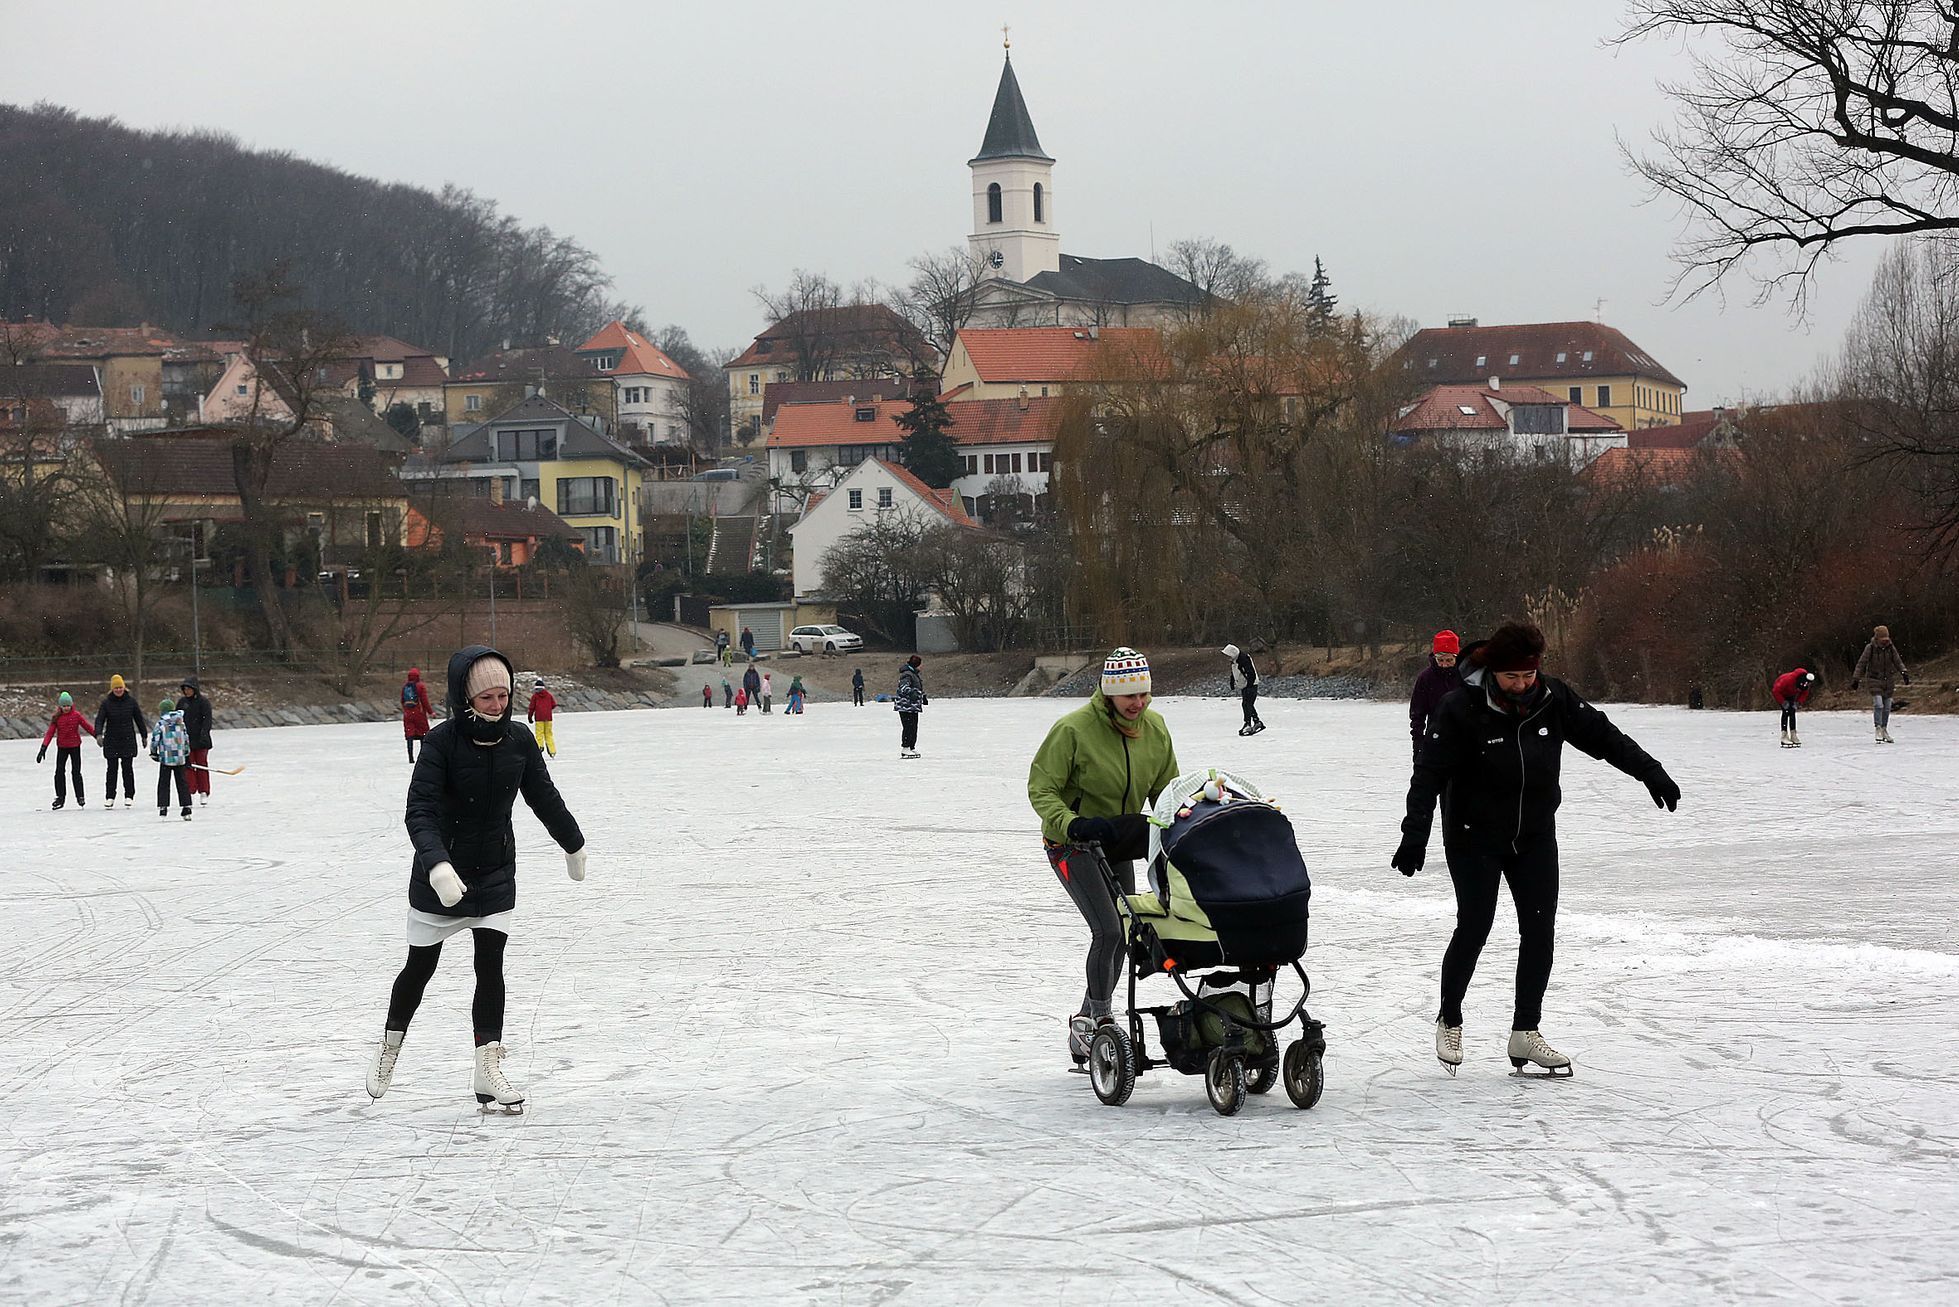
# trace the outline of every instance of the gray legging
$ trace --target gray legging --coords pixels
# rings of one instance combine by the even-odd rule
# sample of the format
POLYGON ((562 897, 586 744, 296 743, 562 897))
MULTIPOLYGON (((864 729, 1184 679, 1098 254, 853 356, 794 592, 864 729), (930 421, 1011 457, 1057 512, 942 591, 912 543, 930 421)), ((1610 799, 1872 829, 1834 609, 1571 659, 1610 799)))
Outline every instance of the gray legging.
POLYGON ((1892 697, 1889 692, 1873 692, 1873 709, 1874 725, 1880 729, 1888 727, 1888 722, 1891 711, 1892 697))
MULTIPOLYGON (((1059 880, 1090 928, 1091 940, 1085 964, 1086 988, 1081 1013, 1095 1017, 1110 1013, 1113 994, 1121 978, 1124 955, 1124 931, 1120 915, 1090 852, 1069 845, 1048 845, 1047 854, 1059 880)), ((1135 893, 1134 862, 1111 863, 1125 894, 1135 893)))

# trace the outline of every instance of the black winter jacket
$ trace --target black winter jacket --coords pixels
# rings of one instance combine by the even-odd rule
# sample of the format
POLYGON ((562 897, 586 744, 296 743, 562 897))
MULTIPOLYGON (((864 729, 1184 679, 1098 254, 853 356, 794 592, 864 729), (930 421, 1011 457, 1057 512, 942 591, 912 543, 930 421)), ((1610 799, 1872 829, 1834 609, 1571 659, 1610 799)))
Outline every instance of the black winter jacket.
POLYGON ((473 917, 509 910, 515 906, 515 842, 511 813, 519 792, 561 848, 572 853, 584 846, 584 837, 551 779, 532 732, 506 714, 500 738, 492 745, 477 744, 466 732, 464 684, 469 667, 481 656, 503 656, 483 646, 472 646, 453 655, 448 668, 448 718, 435 726, 425 738, 408 790, 405 824, 415 850, 409 889, 411 908, 444 916, 473 917), (468 889, 455 907, 444 907, 427 881, 431 868, 449 861, 468 889))
POLYGON ((97 738, 103 754, 109 758, 135 758, 147 742, 150 729, 132 692, 125 691, 120 697, 112 692, 103 699, 94 722, 97 738))
POLYGON ((1442 801, 1444 845, 1490 850, 1515 849, 1521 842, 1555 833, 1555 813, 1561 801, 1559 778, 1561 751, 1567 741, 1585 753, 1643 781, 1661 771, 1661 765, 1562 681, 1540 675, 1538 695, 1520 712, 1493 705, 1479 668, 1438 704, 1417 752, 1402 828, 1404 837, 1426 847, 1437 797, 1442 801))
POLYGON ((1231 689, 1240 692, 1249 688, 1254 689, 1258 687, 1261 679, 1251 654, 1247 651, 1241 651, 1233 663, 1231 674, 1231 689))
POLYGON ((1459 669, 1462 664, 1448 668, 1439 667, 1431 653, 1427 665, 1419 675, 1413 687, 1409 709, 1411 736, 1418 746, 1424 734, 1428 720, 1446 696, 1463 684, 1459 669))
POLYGON ((191 751, 212 749, 212 710, 209 702, 203 695, 197 677, 185 677, 181 684, 189 686, 198 692, 194 696, 179 700, 177 706, 182 712, 191 751))

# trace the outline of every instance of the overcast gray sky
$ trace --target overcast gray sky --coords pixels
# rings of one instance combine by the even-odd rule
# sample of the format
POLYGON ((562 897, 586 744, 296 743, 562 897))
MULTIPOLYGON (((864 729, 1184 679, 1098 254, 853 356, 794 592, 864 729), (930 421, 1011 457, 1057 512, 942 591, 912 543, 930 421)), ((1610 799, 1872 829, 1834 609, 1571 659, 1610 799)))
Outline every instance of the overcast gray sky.
POLYGON ((1687 72, 1674 48, 1605 49, 1621 15, 1615 0, 1402 0, 1398 3, 1025 4, 809 3, 551 5, 497 0, 174 5, 0 0, 1 96, 21 103, 44 99, 141 127, 206 126, 374 177, 433 186, 455 181, 588 244, 653 323, 681 322, 701 345, 739 345, 763 325, 750 288, 784 283, 794 268, 898 282, 911 255, 963 241, 971 222, 966 161, 978 147, 1000 68, 1000 23, 1011 23, 1015 65, 1044 148, 1055 157, 1056 214, 1064 251, 1094 256, 1146 255, 1183 236, 1213 236, 1285 270, 1324 259, 1343 302, 1439 325, 1454 312, 1502 323, 1604 316, 1688 382, 1690 406, 1774 393, 1801 379, 1836 343, 1868 280, 1875 244, 1825 270, 1805 323, 1736 282, 1725 299, 1667 305, 1676 214, 1642 198, 1617 153, 1614 132, 1639 140, 1669 112, 1655 81, 1687 72))

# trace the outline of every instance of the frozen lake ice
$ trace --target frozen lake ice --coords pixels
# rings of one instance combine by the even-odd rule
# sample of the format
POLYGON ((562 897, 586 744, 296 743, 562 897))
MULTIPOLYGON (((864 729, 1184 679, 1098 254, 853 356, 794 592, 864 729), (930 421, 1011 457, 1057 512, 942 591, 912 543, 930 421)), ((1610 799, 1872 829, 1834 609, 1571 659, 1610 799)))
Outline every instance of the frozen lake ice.
POLYGON ((1504 1055, 1516 932, 1505 905, 1466 1005, 1468 1063, 1451 1081, 1430 1052, 1437 969, 1453 913, 1439 847, 1412 882, 1389 870, 1408 766, 1405 714, 1395 705, 1268 701, 1269 732, 1242 741, 1235 701, 1164 699, 1183 765, 1237 768, 1286 805, 1314 874, 1313 1013, 1327 1023, 1326 1095, 1307 1113, 1276 1091, 1227 1120, 1209 1110, 1200 1079, 1153 1072, 1117 1110, 1064 1070, 1063 1018, 1079 996, 1085 929, 1047 870, 1023 787, 1030 753, 1065 701, 936 699, 924 716, 923 760, 900 761, 894 713, 820 702, 802 719, 695 709, 561 717, 555 775, 590 839, 591 878, 573 885, 539 824, 520 812, 520 923, 510 948, 509 1072, 531 1094, 528 1116, 483 1119, 469 1094, 468 941, 451 943, 385 1100, 370 1104, 361 1083, 403 949, 406 760, 392 725, 223 732, 213 762, 250 767, 188 825, 151 809, 99 811, 99 761, 88 751, 90 808, 56 813, 31 741, 0 744, 13 784, 0 903, 11 945, 0 953, 0 1301, 31 1303, 1201 1303, 1796 1300, 1916 1304, 1959 1301, 1950 1237, 1959 1224, 1959 720, 1900 716, 1884 749, 1857 715, 1806 714, 1803 751, 1777 749, 1774 716, 1611 709, 1683 785, 1681 812, 1658 813, 1638 783, 1567 750, 1560 944, 1544 1030, 1577 1064, 1569 1083, 1514 1079, 1504 1055))

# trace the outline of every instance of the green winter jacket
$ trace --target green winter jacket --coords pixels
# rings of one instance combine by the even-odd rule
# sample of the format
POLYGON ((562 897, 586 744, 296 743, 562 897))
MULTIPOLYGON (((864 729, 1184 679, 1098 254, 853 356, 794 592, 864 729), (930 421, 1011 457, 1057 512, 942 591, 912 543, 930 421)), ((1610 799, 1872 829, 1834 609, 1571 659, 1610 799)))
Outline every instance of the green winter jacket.
POLYGON ((1029 801, 1041 819, 1044 838, 1055 843, 1067 843, 1069 823, 1077 816, 1111 817, 1143 811, 1179 773, 1168 725, 1156 711, 1147 708, 1134 724, 1138 737, 1126 737, 1112 722, 1113 711, 1099 688, 1083 706, 1066 714, 1054 724, 1030 765, 1028 788, 1029 801))

